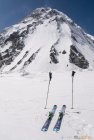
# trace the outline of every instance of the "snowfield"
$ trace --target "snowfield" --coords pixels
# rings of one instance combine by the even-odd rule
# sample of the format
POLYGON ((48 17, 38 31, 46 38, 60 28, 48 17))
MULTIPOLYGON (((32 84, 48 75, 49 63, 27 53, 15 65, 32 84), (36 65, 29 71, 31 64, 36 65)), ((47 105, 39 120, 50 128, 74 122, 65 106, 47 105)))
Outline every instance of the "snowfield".
POLYGON ((48 73, 33 73, 29 75, 25 76, 21 76, 20 74, 10 74, 6 75, 4 74, 0 76, 0 140, 78 140, 76 139, 85 140, 94 140, 94 72, 92 71, 76 72, 74 79, 74 109, 71 109, 71 90, 72 85, 71 72, 68 71, 66 72, 59 73, 53 72, 53 77, 50 86, 49 97, 47 109, 44 109, 45 105, 47 89, 48 87, 49 77, 48 73), (41 129, 43 125, 46 120, 50 110, 51 110, 55 103, 58 107, 49 128, 47 132, 42 132, 41 129), (55 124, 58 117, 58 114, 63 104, 67 106, 65 115, 63 119, 60 131, 57 133, 53 131, 53 128, 55 124))

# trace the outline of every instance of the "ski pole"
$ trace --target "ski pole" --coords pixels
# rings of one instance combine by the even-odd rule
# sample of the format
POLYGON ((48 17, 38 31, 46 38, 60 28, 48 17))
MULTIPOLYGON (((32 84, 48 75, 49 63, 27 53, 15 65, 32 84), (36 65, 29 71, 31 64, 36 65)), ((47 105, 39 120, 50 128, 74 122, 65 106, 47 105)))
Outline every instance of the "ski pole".
POLYGON ((74 103, 73 105, 74 101, 73 90, 73 76, 72 79, 72 110, 73 108, 73 107, 74 103))
POLYGON ((46 100, 45 110, 47 108, 48 98, 49 90, 50 84, 50 80, 49 78, 48 88, 46 100))
POLYGON ((74 107, 74 97, 73 84, 73 80, 75 79, 73 79, 76 72, 74 71, 72 71, 72 110, 74 107))

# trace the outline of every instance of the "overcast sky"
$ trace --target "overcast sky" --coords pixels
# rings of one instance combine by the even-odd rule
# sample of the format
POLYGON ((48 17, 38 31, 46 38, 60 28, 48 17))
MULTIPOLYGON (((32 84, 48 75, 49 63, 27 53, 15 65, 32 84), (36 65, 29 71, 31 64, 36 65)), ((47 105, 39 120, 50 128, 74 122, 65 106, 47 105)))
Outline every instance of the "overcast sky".
POLYGON ((90 34, 94 35, 94 0, 0 0, 0 31, 2 31, 5 27, 12 26, 10 25, 15 24, 20 21, 27 16, 30 12, 36 8, 43 7, 49 7, 57 9, 65 13, 66 14, 79 25, 87 32, 90 34))

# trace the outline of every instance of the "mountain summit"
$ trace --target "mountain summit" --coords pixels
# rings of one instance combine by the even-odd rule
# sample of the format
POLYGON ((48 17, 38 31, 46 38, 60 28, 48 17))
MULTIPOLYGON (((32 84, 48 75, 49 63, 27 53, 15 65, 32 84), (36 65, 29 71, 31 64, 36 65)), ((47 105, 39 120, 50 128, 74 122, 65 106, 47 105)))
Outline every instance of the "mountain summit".
POLYGON ((21 71, 25 71, 29 72, 36 71, 44 72, 52 70, 55 71, 71 70, 76 69, 94 69, 94 37, 91 36, 84 32, 84 30, 76 24, 67 16, 61 12, 58 11, 54 9, 48 8, 39 8, 35 10, 21 22, 10 27, 5 29, 0 35, 0 71, 3 72, 21 71))

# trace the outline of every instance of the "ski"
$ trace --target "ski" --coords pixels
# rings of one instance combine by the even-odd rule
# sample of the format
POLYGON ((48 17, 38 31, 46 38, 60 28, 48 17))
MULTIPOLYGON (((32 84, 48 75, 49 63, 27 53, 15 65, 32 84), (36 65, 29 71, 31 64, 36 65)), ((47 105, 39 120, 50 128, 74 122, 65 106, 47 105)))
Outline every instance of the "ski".
POLYGON ((61 111, 60 110, 59 115, 56 123, 53 129, 53 131, 57 131, 56 132, 60 130, 61 125, 63 117, 65 113, 66 105, 63 105, 61 111))
POLYGON ((41 130, 42 131, 47 131, 51 122, 52 119, 54 115, 57 108, 57 105, 54 105, 52 109, 49 113, 49 115, 41 130))

